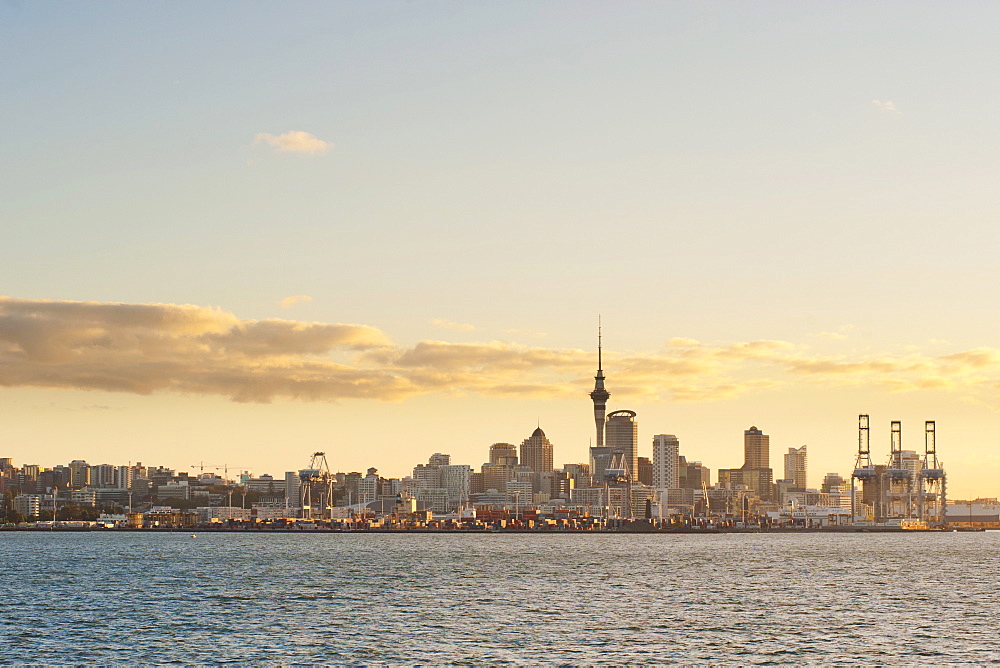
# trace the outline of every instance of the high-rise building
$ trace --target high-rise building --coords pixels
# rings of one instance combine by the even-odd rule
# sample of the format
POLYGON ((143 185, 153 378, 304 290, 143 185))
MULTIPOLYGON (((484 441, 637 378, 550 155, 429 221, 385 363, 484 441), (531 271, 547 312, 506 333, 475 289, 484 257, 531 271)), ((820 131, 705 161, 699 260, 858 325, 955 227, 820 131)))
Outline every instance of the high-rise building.
POLYGON ((357 497, 357 503, 366 505, 377 500, 379 495, 379 478, 376 468, 368 468, 365 477, 358 480, 357 487, 358 496, 357 497))
POLYGON ((842 493, 845 491, 850 489, 850 483, 837 473, 827 473, 822 482, 820 489, 821 493, 842 493))
POLYGON ((652 486, 658 489, 679 489, 678 478, 679 439, 673 434, 661 434, 653 437, 653 459, 652 486))
POLYGON ((574 464, 565 464, 562 469, 574 479, 574 487, 589 487, 590 483, 591 469, 589 464, 579 463, 574 464))
POLYGON ((738 469, 719 469, 718 474, 720 483, 724 485, 744 485, 758 496, 761 500, 771 500, 773 496, 773 472, 769 464, 769 436, 764 434, 754 426, 744 432, 744 465, 738 469))
POLYGON ((440 466, 441 478, 441 487, 448 491, 449 507, 456 507, 468 502, 470 491, 470 479, 471 467, 468 465, 449 465, 440 466))
POLYGON ((284 478, 285 484, 285 496, 287 503, 291 506, 297 507, 300 501, 301 485, 301 479, 297 472, 293 471, 289 472, 285 472, 284 478))
POLYGON ((553 446, 539 426, 531 436, 523 441, 520 447, 520 461, 522 466, 535 473, 551 472, 554 468, 553 446))
POLYGON ((507 482, 512 478, 514 466, 501 463, 482 464, 481 470, 483 491, 494 490, 501 492, 505 492, 507 482))
POLYGON ((637 457, 637 471, 636 478, 640 484, 650 486, 653 484, 653 465, 650 459, 646 457, 637 457))
POLYGON ((132 466, 116 466, 114 487, 120 489, 129 489, 132 483, 134 470, 132 466))
POLYGON ((572 474, 564 470, 557 470, 553 472, 550 484, 550 498, 560 498, 568 501, 575 486, 575 480, 572 474))
POLYGON ((495 443, 490 446, 489 453, 489 463, 494 464, 508 464, 512 466, 517 466, 517 449, 515 445, 508 443, 495 443))
POLYGON ((807 446, 804 445, 799 448, 789 448, 788 453, 784 455, 784 478, 788 480, 792 480, 794 488, 802 490, 806 489, 807 485, 807 446))
POLYGON ((697 490, 702 489, 710 485, 710 469, 699 462, 687 462, 686 458, 682 455, 678 455, 678 487, 682 489, 688 489, 697 490))
POLYGON ((755 426, 750 426, 752 427, 744 432, 744 448, 745 460, 742 468, 747 469, 766 469, 770 468, 769 457, 769 436, 764 434, 755 426))
POLYGON ((429 458, 428 462, 428 466, 437 467, 451 464, 450 463, 450 454, 434 453, 429 458))
POLYGON ((418 464, 412 471, 412 478, 419 489, 432 489, 441 487, 440 480, 440 467, 418 464))
POLYGON ((613 450, 624 454, 624 459, 633 480, 637 479, 638 469, 638 437, 637 424, 635 420, 636 412, 629 410, 618 410, 608 415, 605 428, 605 433, 607 446, 613 450))
POLYGON ((70 486, 78 489, 90 485, 90 467, 85 460, 75 460, 69 463, 70 479, 70 486))
POLYGON ((483 485, 484 479, 482 472, 469 471, 469 494, 471 495, 480 494, 486 491, 483 485))
POLYGON ((117 466, 109 464, 103 464, 99 465, 95 465, 91 467, 91 475, 90 486, 98 488, 112 488, 116 487, 115 482, 116 472, 117 466))

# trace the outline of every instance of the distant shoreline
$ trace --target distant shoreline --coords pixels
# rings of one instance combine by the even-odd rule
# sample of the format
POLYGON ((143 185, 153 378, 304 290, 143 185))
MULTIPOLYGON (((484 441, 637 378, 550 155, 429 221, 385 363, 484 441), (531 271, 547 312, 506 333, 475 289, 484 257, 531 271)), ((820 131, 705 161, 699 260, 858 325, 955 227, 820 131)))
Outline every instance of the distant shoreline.
POLYGON ((859 533, 903 533, 907 534, 950 533, 957 531, 982 532, 986 529, 969 529, 913 530, 890 526, 886 527, 868 526, 858 527, 840 526, 834 527, 794 528, 778 527, 764 529, 750 528, 717 528, 651 529, 612 529, 590 530, 557 529, 543 530, 522 528, 493 530, 475 529, 442 529, 438 528, 424 529, 324 529, 199 527, 103 528, 79 527, 0 527, 0 532, 8 531, 42 533, 66 532, 133 533, 177 533, 197 534, 201 533, 304 534, 388 534, 397 535, 420 534, 477 534, 492 535, 515 534, 548 535, 583 534, 703 535, 716 534, 752 534, 859 533))

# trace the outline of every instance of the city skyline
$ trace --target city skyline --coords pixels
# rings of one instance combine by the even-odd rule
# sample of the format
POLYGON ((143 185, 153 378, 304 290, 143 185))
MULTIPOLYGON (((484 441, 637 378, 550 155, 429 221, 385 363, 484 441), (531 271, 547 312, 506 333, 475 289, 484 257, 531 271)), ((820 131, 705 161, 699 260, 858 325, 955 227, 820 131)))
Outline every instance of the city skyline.
MULTIPOLYGON (((94 324, 102 324, 100 320, 115 321, 119 328, 123 319, 113 312, 118 309, 137 312, 137 320, 152 320, 161 323, 164 329, 174 335, 176 331, 181 331, 180 337, 186 336, 191 328, 203 336, 202 328, 213 337, 223 337, 229 339, 230 345, 261 348, 267 354, 266 348, 276 340, 286 344, 297 345, 292 339, 299 337, 306 341, 323 345, 352 347, 366 352, 371 349, 381 352, 386 346, 385 340, 380 333, 369 327, 354 325, 311 323, 302 324, 283 320, 273 320, 261 322, 241 322, 233 319, 230 314, 220 313, 216 310, 187 306, 177 307, 170 305, 142 305, 75 303, 45 301, 40 303, 39 312, 33 320, 32 326, 35 332, 45 332, 45 317, 54 310, 57 314, 62 308, 72 312, 72 319, 87 322, 91 332, 81 335, 83 339, 110 336, 110 331, 94 330, 94 324)), ((628 442, 634 441, 639 449, 633 451, 625 442, 613 444, 620 450, 624 448, 633 459, 641 453, 651 454, 653 445, 645 442, 635 422, 642 419, 636 416, 635 411, 613 408, 607 416, 609 424, 626 419, 630 436, 623 436, 628 442)), ((259 472, 272 469, 288 468, 291 464, 283 457, 268 456, 262 458, 259 453, 246 453, 241 459, 271 462, 260 465, 233 463, 229 468, 259 472)), ((270 397, 265 395, 241 397, 239 393, 244 391, 255 392, 255 387, 251 383, 245 388, 236 383, 226 389, 234 392, 230 400, 238 404, 267 407, 270 397)), ((0 296, 0 320, 11 321, 10 312, 23 316, 23 311, 32 307, 30 300, 16 300, 0 296)), ((706 454, 696 450, 689 453, 693 458, 705 461, 711 470, 724 469, 734 461, 717 462, 721 448, 708 448, 706 454)), ((373 464, 382 469, 378 447, 371 453, 340 461, 363 461, 363 466, 338 466, 344 470, 362 470, 373 464)), ((586 449, 593 457, 593 446, 582 450, 578 448, 566 448, 568 455, 561 460, 557 455, 555 461, 560 464, 587 463, 586 449), (571 454, 583 452, 583 456, 571 454)), ((53 323, 52 328, 59 336, 40 337, 34 344, 40 347, 51 345, 57 346, 73 331, 67 328, 60 331, 57 323, 53 323)), ((841 464, 837 467, 821 472, 817 469, 810 471, 809 487, 819 487, 813 479, 831 472, 849 476, 852 467, 848 464, 841 464)), ((604 385, 606 380, 601 363, 602 353, 599 340, 597 356, 598 360, 598 388, 607 395, 604 385)), ((876 425, 872 457, 876 463, 880 463, 878 436, 876 425)), ((157 332, 141 331, 147 326, 140 324, 135 327, 137 339, 157 332)), ((175 462, 165 462, 180 471, 197 466, 192 464, 182 465, 175 462)), ((971 488, 968 495, 987 496, 992 490, 988 488, 976 491, 971 488)), ((450 448, 463 454, 475 449, 476 446, 462 448, 450 448)), ((592 415, 604 415, 605 411, 595 405, 592 409, 592 415)), ((832 461, 831 453, 820 453, 820 461, 832 461)), ((106 406, 94 406, 93 410, 99 414, 111 408, 106 406)), ((570 354, 578 353, 585 357, 587 351, 561 351, 570 354)), ((921 451, 922 445, 914 446, 909 442, 908 448, 921 451)), ((274 391, 279 397, 284 390, 280 387, 274 391)), ((227 462, 215 462, 216 466, 227 466, 227 462)), ((204 454, 198 454, 198 461, 204 462, 204 454)), ((106 383, 109 378, 103 377, 97 382, 106 383)), ((609 441, 607 450, 615 449, 609 441)), ((633 366, 638 362, 634 359, 629 361, 633 366)), ((476 465, 474 455, 469 461, 476 465)), ((545 397, 538 397, 537 401, 544 401, 545 397)), ((148 390, 139 390, 140 396, 148 390)), ((564 393, 556 390, 556 396, 564 393)), ((450 449, 441 445, 438 449, 450 449)), ((313 401, 324 401, 321 397, 313 401)), ((50 377, 45 383, 53 382, 50 377)), ((746 451, 746 441, 742 448, 746 451)), ((744 461, 744 469, 749 463, 744 461)), ((886 444, 887 454, 890 446, 886 444)), ((850 456, 856 454, 852 449, 850 456)))
POLYGON ((415 452, 445 452, 476 465, 491 442, 521 443, 539 425, 553 444, 555 463, 587 462, 595 438, 595 329, 601 315, 608 412, 636 411, 638 456, 651 456, 653 435, 675 434, 687 453, 715 471, 740 465, 743 431, 754 424, 770 435, 772 455, 808 446, 810 487, 831 471, 847 476, 855 458, 857 414, 871 414, 872 459, 888 460, 891 421, 902 421, 904 449, 921 451, 924 420, 938 425, 938 447, 954 497, 997 495, 1000 464, 992 436, 1000 426, 1000 320, 988 292, 1000 279, 995 199, 998 92, 986 85, 1000 50, 992 33, 1000 6, 916 3, 809 5, 787 2, 630 4, 511 2, 492 4, 253 4, 236 13, 224 5, 0 5, 0 100, 11 132, 2 140, 0 216, 5 233, 0 266, 0 444, 21 462, 143 459, 183 468, 201 460, 270 472, 305 466, 311 452, 324 450, 337 469, 387 472, 415 452))

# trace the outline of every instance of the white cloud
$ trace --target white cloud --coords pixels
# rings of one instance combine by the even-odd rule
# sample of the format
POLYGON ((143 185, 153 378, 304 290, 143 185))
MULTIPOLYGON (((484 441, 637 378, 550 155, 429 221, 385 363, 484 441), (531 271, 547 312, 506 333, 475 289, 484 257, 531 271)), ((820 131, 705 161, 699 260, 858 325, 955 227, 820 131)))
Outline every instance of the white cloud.
POLYGON ((893 113, 897 114, 901 113, 893 101, 883 101, 876 99, 872 100, 872 104, 877 108, 882 111, 889 113, 893 113))
POLYGON ((302 131, 292 131, 279 135, 274 135, 266 133, 256 133, 253 143, 254 147, 265 144, 280 152, 306 153, 314 155, 323 154, 333 147, 333 143, 322 140, 310 133, 302 131))
POLYGON ((294 295, 283 298, 279 303, 279 306, 286 309, 291 307, 300 302, 311 302, 313 298, 307 295, 294 295))

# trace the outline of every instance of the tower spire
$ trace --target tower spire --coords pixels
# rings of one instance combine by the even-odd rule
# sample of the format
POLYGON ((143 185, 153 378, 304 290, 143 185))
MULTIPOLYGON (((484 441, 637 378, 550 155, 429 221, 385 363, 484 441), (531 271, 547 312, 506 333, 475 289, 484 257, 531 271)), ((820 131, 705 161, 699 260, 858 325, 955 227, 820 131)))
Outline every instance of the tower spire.
POLYGON ((603 376, 602 365, 602 332, 601 317, 599 314, 598 339, 598 352, 599 356, 598 365, 598 375, 603 376))

